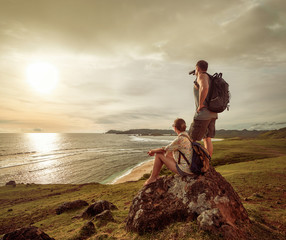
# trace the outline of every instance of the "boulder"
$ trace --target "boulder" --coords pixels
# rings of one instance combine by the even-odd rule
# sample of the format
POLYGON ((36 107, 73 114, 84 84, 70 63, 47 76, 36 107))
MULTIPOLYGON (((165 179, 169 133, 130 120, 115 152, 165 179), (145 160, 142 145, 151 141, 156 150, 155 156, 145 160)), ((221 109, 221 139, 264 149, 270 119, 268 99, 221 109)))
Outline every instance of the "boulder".
POLYGON ((80 237, 83 238, 87 238, 92 235, 96 233, 96 230, 94 224, 90 221, 85 224, 84 225, 81 229, 80 232, 80 237))
POLYGON ((181 221, 196 220, 200 229, 213 232, 215 234, 222 235, 227 239, 247 239, 246 234, 250 221, 247 213, 241 202, 239 197, 230 184, 212 167, 203 176, 191 175, 183 178, 179 176, 163 177, 141 189, 133 200, 129 213, 126 226, 127 230, 137 232, 141 234, 154 231, 165 228, 172 222, 181 221))
POLYGON ((96 224, 97 227, 99 228, 103 226, 104 226, 110 222, 115 222, 115 221, 110 210, 105 210, 101 213, 96 215, 94 219, 95 220, 97 221, 96 224))
POLYGON ((110 210, 106 210, 101 213, 96 215, 95 218, 97 220, 108 221, 106 222, 110 221, 114 221, 114 219, 110 210))
POLYGON ((16 182, 12 180, 12 181, 7 182, 6 185, 7 186, 17 187, 16 186, 16 182))
POLYGON ((90 218, 95 216, 101 213, 106 210, 113 210, 118 209, 115 205, 109 202, 104 200, 100 200, 89 206, 81 215, 81 217, 86 218, 90 218))
POLYGON ((4 235, 3 240, 25 240, 29 239, 38 240, 56 240, 53 238, 51 238, 45 233, 38 228, 33 226, 25 228, 23 228, 19 229, 15 231, 4 235))
POLYGON ((88 203, 86 201, 82 200, 75 200, 77 201, 67 202, 66 202, 60 205, 56 210, 56 214, 58 214, 58 215, 64 212, 71 210, 73 210, 81 208, 85 206, 88 206, 88 203))

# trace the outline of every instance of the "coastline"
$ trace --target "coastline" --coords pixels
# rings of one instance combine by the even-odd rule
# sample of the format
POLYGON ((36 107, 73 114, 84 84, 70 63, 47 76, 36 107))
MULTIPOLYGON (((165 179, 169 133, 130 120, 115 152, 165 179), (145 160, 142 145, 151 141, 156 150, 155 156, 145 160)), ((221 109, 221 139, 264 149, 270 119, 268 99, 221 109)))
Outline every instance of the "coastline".
MULTIPOLYGON (((153 164, 154 160, 153 158, 141 163, 133 168, 127 171, 122 175, 118 177, 110 183, 108 184, 118 184, 130 181, 136 181, 140 179, 143 175, 147 173, 147 174, 151 172, 153 168, 153 164)), ((211 140, 214 141, 223 141, 224 139, 215 138, 211 140)))
POLYGON ((126 182, 131 181, 136 181, 140 179, 143 175, 147 173, 147 174, 151 172, 153 168, 153 165, 154 159, 152 159, 142 163, 139 165, 128 171, 123 175, 122 175, 114 180, 111 184, 117 184, 126 182))

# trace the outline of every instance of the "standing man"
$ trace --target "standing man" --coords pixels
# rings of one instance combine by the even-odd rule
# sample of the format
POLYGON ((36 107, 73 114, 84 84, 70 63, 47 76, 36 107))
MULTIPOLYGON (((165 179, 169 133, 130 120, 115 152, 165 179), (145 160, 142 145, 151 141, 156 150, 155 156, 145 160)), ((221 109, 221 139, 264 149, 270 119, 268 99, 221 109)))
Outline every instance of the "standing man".
MULTIPOLYGON (((189 134, 193 142, 200 141, 202 138, 204 143, 205 148, 209 151, 211 157, 213 153, 213 145, 211 140, 215 135, 215 122, 218 117, 217 113, 209 111, 206 104, 205 100, 208 94, 210 82, 210 79, 207 73, 206 74, 208 67, 208 63, 203 60, 199 60, 196 65, 195 74, 197 78, 194 83, 194 94, 196 110, 194 117, 193 122, 189 130, 189 134)), ((194 71, 189 73, 194 74, 194 71)))

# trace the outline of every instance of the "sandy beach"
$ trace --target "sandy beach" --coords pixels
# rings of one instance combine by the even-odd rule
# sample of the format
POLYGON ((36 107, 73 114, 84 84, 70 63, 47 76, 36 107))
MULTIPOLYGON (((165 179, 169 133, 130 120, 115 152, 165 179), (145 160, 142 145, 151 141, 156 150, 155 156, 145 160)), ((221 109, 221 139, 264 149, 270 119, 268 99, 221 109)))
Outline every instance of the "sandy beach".
POLYGON ((152 171, 154 159, 150 161, 146 162, 139 166, 133 169, 132 170, 130 173, 114 181, 113 184, 117 184, 122 183, 129 181, 136 181, 140 179, 144 174, 149 173, 152 171))

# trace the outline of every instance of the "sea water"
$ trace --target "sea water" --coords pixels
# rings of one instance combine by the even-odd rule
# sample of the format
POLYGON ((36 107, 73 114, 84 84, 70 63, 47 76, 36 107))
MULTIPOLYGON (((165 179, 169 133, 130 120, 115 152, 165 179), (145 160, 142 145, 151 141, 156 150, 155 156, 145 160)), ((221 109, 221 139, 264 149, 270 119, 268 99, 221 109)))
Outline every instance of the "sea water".
POLYGON ((13 180, 19 183, 58 184, 66 184, 68 183, 77 184, 93 182, 105 183, 111 183, 117 178, 127 173, 133 168, 151 159, 147 154, 150 149, 164 146, 170 143, 176 137, 172 136, 136 136, 109 134, 72 134, 50 133, 38 133, 12 134, 0 133, 0 185, 5 185, 6 182, 13 180))

